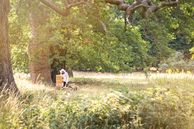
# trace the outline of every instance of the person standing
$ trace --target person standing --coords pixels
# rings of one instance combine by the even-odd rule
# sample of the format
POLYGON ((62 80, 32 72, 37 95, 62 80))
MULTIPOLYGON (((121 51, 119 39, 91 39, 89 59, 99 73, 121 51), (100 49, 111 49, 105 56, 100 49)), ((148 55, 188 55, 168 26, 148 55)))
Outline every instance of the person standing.
POLYGON ((65 71, 67 70, 61 69, 60 72, 61 75, 63 80, 62 88, 67 87, 69 80, 69 76, 67 72, 65 71))

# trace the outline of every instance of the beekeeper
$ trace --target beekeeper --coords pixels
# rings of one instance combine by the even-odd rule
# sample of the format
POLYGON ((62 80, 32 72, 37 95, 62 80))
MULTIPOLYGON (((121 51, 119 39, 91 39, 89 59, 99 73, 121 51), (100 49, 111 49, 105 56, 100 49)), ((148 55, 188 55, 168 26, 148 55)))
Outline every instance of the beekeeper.
POLYGON ((63 80, 62 87, 67 87, 69 80, 69 76, 65 69, 61 69, 60 72, 61 75, 63 80))

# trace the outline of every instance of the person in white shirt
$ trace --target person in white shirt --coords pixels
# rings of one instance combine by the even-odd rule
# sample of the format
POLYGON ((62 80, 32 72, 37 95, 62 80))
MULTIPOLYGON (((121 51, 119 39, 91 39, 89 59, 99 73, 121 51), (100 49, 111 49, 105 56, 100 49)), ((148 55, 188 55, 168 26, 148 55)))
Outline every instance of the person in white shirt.
POLYGON ((61 75, 63 79, 62 89, 63 87, 67 87, 69 80, 69 76, 67 72, 65 71, 67 70, 61 69, 60 72, 61 75))

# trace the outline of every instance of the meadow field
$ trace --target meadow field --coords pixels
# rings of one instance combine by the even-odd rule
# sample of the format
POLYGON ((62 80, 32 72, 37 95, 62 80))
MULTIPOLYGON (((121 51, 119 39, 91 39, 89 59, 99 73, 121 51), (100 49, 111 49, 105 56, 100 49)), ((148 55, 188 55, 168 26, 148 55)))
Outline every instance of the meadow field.
POLYGON ((0 97, 0 129, 18 129, 16 128, 25 129, 194 129, 194 75, 182 73, 176 74, 172 74, 152 73, 147 77, 142 73, 122 73, 118 74, 102 73, 96 73, 74 72, 74 78, 70 79, 71 83, 69 84, 75 89, 68 88, 62 89, 58 89, 52 86, 41 84, 33 84, 29 81, 28 77, 16 75, 16 82, 21 92, 21 96, 3 95, 5 91, 3 91, 0 97))
POLYGON ((194 28, 194 22, 193 18, 194 10, 194 0, 0 0, 0 129, 194 129, 194 28), (66 85, 70 79, 69 86, 62 88, 61 85, 66 85), (74 74, 74 77, 69 78, 68 75, 74 74), (56 78, 57 84, 54 84, 56 78))

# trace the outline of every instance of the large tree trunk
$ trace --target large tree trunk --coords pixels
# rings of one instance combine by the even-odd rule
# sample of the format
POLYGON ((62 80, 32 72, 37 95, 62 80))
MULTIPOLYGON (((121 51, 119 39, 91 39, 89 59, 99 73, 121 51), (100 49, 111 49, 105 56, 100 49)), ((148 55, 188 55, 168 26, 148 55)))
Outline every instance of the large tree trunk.
POLYGON ((10 89, 12 91, 17 92, 18 90, 15 83, 14 79, 11 65, 10 56, 8 37, 8 22, 9 4, 9 0, 0 0, 0 91, 2 91, 2 89, 10 89))
POLYGON ((43 26, 47 23, 48 16, 47 15, 48 12, 44 10, 44 8, 41 4, 38 5, 32 9, 29 15, 29 19, 32 36, 30 41, 28 50, 30 59, 29 64, 30 73, 32 81, 35 83, 40 82, 51 83, 51 70, 49 60, 49 45, 47 44, 49 29, 48 31, 48 27, 43 26))

